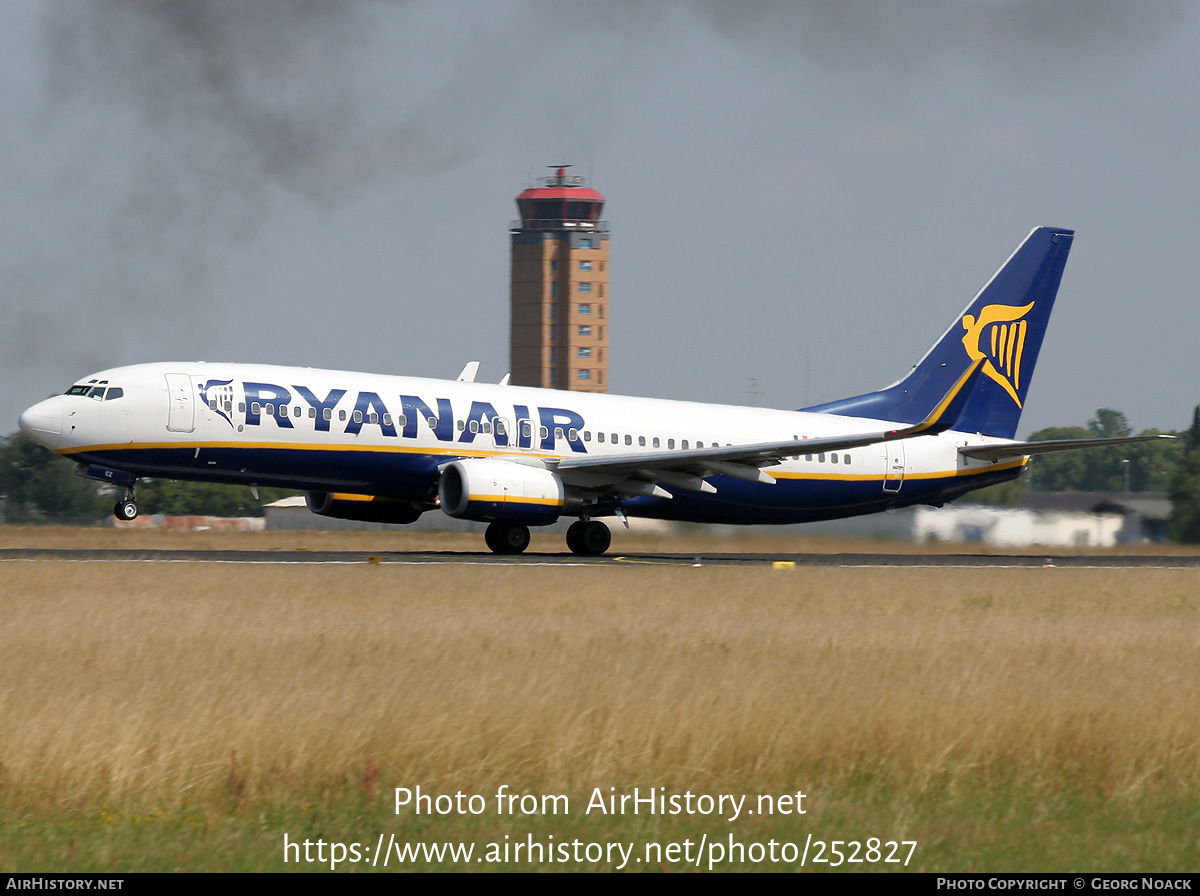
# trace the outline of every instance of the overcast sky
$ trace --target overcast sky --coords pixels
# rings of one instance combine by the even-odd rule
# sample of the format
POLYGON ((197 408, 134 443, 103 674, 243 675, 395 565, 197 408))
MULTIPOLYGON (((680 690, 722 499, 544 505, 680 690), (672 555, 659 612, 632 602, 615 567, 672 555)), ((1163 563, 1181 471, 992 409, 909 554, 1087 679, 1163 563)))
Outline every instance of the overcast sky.
POLYGON ((13 432, 20 409, 100 368, 154 360, 239 360, 453 378, 468 359, 482 360, 480 379, 497 380, 508 370, 509 234, 517 193, 551 164, 569 162, 606 196, 611 229, 611 392, 791 408, 883 387, 904 374, 1034 225, 1071 227, 1078 231, 1020 430, 1085 423, 1100 406, 1125 411, 1134 427, 1184 428, 1200 398, 1200 306, 1193 283, 1200 228, 1200 13, 1188 2, 1080 0, 781 0, 618 2, 307 0, 0 0, 0 366, 0 432, 13 432))

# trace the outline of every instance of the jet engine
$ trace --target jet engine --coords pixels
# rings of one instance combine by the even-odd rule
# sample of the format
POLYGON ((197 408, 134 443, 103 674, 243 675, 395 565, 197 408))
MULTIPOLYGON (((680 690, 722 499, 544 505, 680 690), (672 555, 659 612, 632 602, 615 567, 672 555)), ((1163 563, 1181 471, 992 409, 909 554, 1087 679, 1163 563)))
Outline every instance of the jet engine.
POLYGON ((443 469, 438 488, 442 511, 452 517, 483 522, 501 521, 525 525, 549 525, 561 515, 566 499, 564 483, 557 474, 545 469, 507 461, 484 459, 472 459, 452 462, 443 469))
POLYGON ((416 521, 422 513, 422 508, 411 502, 369 495, 323 492, 305 492, 305 498, 308 509, 315 514, 333 518, 361 521, 397 524, 407 524, 416 521))

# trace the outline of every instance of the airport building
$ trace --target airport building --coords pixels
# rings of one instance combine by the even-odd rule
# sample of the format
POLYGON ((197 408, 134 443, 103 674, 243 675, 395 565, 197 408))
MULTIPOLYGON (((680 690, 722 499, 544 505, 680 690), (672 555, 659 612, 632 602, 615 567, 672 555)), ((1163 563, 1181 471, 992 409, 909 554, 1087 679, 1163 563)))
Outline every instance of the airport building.
POLYGON ((609 228, 601 218, 605 197, 584 185, 584 178, 567 174, 568 165, 556 166, 556 174, 540 179, 540 186, 528 188, 516 198, 520 219, 511 224, 511 287, 510 354, 511 383, 519 385, 592 392, 608 391, 609 271, 609 228))

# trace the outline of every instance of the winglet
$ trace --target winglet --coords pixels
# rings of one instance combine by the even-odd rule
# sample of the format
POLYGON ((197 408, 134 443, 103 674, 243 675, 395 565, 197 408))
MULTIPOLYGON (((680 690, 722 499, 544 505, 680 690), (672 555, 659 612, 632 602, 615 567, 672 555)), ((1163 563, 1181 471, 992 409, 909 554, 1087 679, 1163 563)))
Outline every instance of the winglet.
POLYGON ((467 362, 462 371, 457 378, 457 382, 462 382, 473 383, 481 363, 477 360, 467 362))

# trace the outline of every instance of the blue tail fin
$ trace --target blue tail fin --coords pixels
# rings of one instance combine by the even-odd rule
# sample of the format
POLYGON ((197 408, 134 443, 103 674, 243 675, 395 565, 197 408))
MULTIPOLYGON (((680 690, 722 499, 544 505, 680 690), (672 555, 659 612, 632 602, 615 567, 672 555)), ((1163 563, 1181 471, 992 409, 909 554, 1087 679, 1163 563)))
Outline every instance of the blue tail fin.
POLYGON ((884 390, 802 409, 807 411, 879 419, 911 424, 922 422, 972 362, 983 359, 983 371, 955 426, 956 430, 1014 438, 1074 234, 1071 230, 1043 227, 1035 228, 907 376, 884 390))

